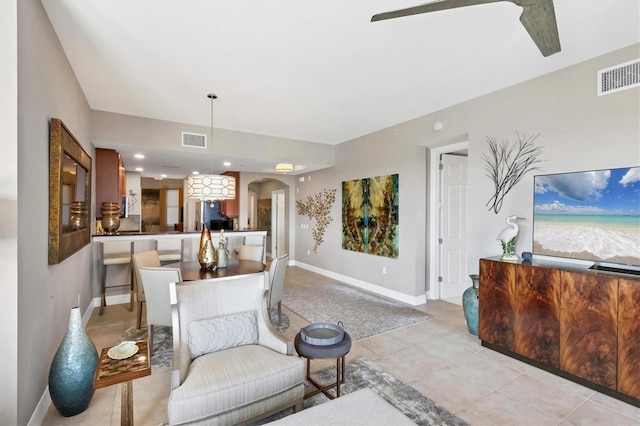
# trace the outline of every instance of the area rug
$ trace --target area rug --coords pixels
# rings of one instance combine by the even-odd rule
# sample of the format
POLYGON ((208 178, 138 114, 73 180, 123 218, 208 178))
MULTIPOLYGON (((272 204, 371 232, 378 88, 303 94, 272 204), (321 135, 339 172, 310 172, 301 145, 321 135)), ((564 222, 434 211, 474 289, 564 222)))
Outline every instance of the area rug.
MULTIPOLYGON (((392 376, 376 364, 368 359, 361 357, 348 362, 345 369, 346 373, 345 383, 341 387, 341 394, 347 394, 363 388, 370 388, 380 396, 403 413, 418 425, 451 425, 458 426, 469 425, 466 421, 458 417, 446 409, 439 406, 433 401, 425 397, 415 389, 392 376)), ((311 375, 320 384, 335 382, 335 368, 333 366, 311 375)), ((324 395, 319 394, 305 400, 302 407, 306 408, 329 401, 324 395)), ((292 414, 293 410, 289 409, 254 424, 255 425, 262 425, 286 416, 292 414)), ((314 389, 308 385, 306 392, 314 389)), ((336 394, 334 389, 329 392, 336 394)))
MULTIPOLYGON (((172 327, 162 326, 154 326, 154 338, 151 362, 151 366, 162 366, 171 367, 172 353, 172 327)), ((143 340, 148 338, 148 333, 146 324, 139 329, 134 326, 127 329, 119 338, 119 342, 129 340, 134 341, 143 340)), ((284 312, 282 314, 282 321, 279 325, 278 320, 277 308, 270 309, 270 318, 274 328, 284 334, 290 324, 290 320, 284 312)))
POLYGON ((344 328, 355 341, 432 319, 432 316, 399 302, 373 295, 349 286, 336 283, 314 285, 310 287, 289 287, 285 285, 282 303, 289 309, 311 323, 322 322, 337 324, 339 320, 344 324, 344 328))

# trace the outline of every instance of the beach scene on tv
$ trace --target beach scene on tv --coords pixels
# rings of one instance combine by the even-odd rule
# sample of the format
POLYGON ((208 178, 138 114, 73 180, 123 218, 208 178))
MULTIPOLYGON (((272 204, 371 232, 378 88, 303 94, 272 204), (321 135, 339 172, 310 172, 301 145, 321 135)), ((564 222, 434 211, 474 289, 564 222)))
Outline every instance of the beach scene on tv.
POLYGON ((629 265, 640 265, 640 167, 635 167, 534 176, 535 193, 534 198, 533 254, 629 265))

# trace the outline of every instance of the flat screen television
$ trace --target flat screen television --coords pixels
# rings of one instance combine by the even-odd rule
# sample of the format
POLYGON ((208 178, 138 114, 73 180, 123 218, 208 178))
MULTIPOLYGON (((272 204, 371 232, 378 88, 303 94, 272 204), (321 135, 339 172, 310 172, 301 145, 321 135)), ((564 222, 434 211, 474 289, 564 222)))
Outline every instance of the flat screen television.
POLYGON ((617 270, 616 266, 623 266, 620 272, 640 270, 640 166, 633 167, 538 175, 534 179, 533 254, 576 260, 594 261, 594 269, 617 270), (613 264, 612 269, 601 265, 613 264))

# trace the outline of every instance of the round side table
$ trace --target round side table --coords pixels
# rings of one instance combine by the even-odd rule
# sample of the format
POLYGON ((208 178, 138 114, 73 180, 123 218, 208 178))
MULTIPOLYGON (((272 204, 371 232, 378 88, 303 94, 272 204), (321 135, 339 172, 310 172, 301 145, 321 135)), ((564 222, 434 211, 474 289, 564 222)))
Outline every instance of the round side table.
POLYGON ((294 345, 299 356, 306 358, 306 380, 310 382, 316 389, 304 395, 304 400, 321 392, 330 399, 334 399, 334 396, 327 391, 330 389, 336 387, 336 397, 340 397, 340 385, 345 382, 345 356, 350 351, 352 342, 348 333, 344 331, 344 337, 342 341, 332 345, 313 345, 302 340, 300 332, 295 336, 294 345), (323 386, 319 384, 310 377, 310 363, 311 359, 331 359, 336 358, 336 382, 323 386))

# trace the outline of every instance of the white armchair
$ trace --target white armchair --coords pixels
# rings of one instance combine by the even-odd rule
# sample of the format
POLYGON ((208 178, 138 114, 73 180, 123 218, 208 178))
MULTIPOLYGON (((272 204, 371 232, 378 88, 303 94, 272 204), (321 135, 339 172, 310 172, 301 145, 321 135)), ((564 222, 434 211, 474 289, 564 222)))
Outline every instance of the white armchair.
POLYGON ((305 368, 304 361, 293 355, 293 343, 272 328, 268 316, 265 286, 267 272, 261 273, 171 284, 170 289, 173 323, 173 354, 172 389, 168 404, 169 423, 173 425, 182 424, 218 424, 225 425, 252 422, 291 407, 296 411, 301 410, 304 392, 305 368))

